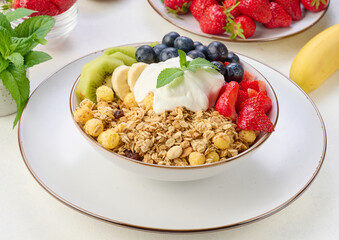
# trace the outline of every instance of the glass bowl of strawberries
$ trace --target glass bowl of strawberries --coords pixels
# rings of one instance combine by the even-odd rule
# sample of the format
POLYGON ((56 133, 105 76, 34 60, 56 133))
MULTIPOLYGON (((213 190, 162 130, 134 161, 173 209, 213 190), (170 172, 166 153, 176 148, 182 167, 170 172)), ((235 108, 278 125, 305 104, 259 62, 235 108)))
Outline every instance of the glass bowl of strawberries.
MULTIPOLYGON (((56 21, 54 26, 46 37, 46 39, 51 46, 56 45, 60 43, 67 38, 75 27, 77 23, 77 18, 78 8, 76 0, 13 0, 3 0, 4 4, 2 5, 2 9, 8 11, 20 8, 24 8, 36 11, 29 16, 34 16, 45 15, 52 16, 56 21)), ((24 19, 20 19, 12 22, 13 25, 15 26, 21 23, 24 19)))

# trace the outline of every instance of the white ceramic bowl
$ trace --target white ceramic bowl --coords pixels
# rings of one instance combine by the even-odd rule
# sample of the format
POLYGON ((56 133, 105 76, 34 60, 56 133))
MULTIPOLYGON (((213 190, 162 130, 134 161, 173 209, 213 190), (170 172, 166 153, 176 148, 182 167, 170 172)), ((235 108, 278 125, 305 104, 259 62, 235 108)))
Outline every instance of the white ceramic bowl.
MULTIPOLYGON (((254 144, 247 150, 237 155, 226 160, 213 163, 196 166, 166 166, 146 163, 141 161, 131 159, 104 148, 96 141, 85 133, 81 127, 74 121, 75 124, 77 128, 80 132, 97 151, 118 166, 126 170, 143 176, 149 178, 168 181, 188 181, 201 179, 217 175, 229 170, 241 161, 248 161, 254 151, 256 150, 270 137, 271 133, 261 133, 257 138, 254 144)), ((277 97, 271 85, 268 80, 253 67, 241 59, 241 63, 245 70, 255 75, 258 79, 266 82, 267 95, 272 99, 272 108, 268 114, 271 121, 276 127, 279 113, 279 107, 277 97)), ((79 77, 73 86, 70 95, 70 110, 73 120, 74 120, 73 115, 75 108, 79 106, 79 101, 75 93, 75 89, 79 81, 79 77)))

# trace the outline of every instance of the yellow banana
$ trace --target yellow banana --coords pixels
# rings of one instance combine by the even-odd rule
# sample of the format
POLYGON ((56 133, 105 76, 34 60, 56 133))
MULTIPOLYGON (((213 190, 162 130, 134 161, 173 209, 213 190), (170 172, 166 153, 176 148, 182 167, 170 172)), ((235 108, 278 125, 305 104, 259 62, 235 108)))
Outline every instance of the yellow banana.
POLYGON ((317 88, 327 79, 335 72, 339 69, 339 23, 324 30, 314 37, 304 46, 302 48, 296 56, 291 66, 290 73, 290 78, 294 81, 307 93, 308 93, 317 88))

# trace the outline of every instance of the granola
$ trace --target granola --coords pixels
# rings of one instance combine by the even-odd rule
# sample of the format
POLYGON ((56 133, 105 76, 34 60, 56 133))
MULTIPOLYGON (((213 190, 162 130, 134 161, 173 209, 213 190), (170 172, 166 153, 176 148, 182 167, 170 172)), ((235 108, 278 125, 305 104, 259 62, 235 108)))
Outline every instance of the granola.
MULTIPOLYGON (((214 108, 210 108, 206 111, 199 111, 195 112, 188 110, 184 107, 177 107, 171 111, 166 111, 159 115, 147 106, 133 107, 127 106, 122 100, 112 101, 105 101, 101 100, 96 104, 92 103, 87 98, 80 103, 80 107, 75 110, 75 120, 78 109, 87 109, 86 113, 101 121, 103 126, 103 132, 112 131, 110 137, 113 131, 119 139, 118 143, 113 148, 111 144, 104 145, 105 138, 100 138, 100 143, 96 136, 91 136, 105 147, 110 149, 118 154, 142 161, 147 163, 170 166, 184 166, 202 164, 225 160, 236 155, 249 148, 253 141, 248 141, 246 136, 252 134, 247 134, 236 129, 236 124, 229 119, 219 114, 214 108)), ((83 121, 78 121, 79 125, 88 133, 90 132, 85 125, 83 121)), ((94 126, 96 129, 100 127, 94 126)))

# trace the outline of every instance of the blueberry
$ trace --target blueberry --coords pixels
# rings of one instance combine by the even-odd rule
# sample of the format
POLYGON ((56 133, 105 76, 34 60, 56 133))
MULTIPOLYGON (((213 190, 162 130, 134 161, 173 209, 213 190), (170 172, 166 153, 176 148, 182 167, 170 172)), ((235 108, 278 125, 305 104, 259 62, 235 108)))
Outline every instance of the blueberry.
POLYGON ((210 55, 209 51, 207 47, 208 46, 200 45, 196 47, 195 50, 203 53, 206 57, 208 60, 208 55, 210 55))
POLYGON ((194 45, 193 40, 187 37, 181 36, 174 40, 174 47, 183 51, 187 53, 188 52, 194 49, 194 45))
POLYGON ((158 44, 154 46, 153 49, 156 55, 156 60, 158 63, 159 59, 160 52, 166 48, 167 48, 167 46, 163 44, 158 44))
POLYGON ((171 32, 169 33, 168 33, 164 36, 162 40, 162 44, 164 44, 169 47, 173 47, 174 45, 174 41, 177 37, 181 36, 176 32, 171 32))
POLYGON ((226 69, 226 68, 221 62, 215 61, 210 62, 213 63, 217 68, 218 66, 218 71, 223 75, 225 75, 226 69))
POLYGON ((234 81, 239 82, 243 79, 244 75, 244 70, 242 66, 238 63, 231 63, 226 66, 225 79, 227 82, 234 81))
POLYGON ((227 58, 226 57, 226 62, 233 63, 240 63, 240 59, 239 58, 235 53, 231 52, 229 52, 227 58))
POLYGON ((198 46, 202 45, 202 43, 198 41, 194 41, 194 48, 196 48, 198 46))
POLYGON ((228 54, 228 50, 226 46, 222 43, 218 41, 213 41, 208 45, 208 49, 210 53, 209 56, 207 56, 210 61, 220 61, 224 62, 226 59, 228 54))
POLYGON ((191 50, 191 51, 187 53, 187 56, 191 57, 193 59, 200 57, 201 58, 206 58, 206 57, 202 52, 195 50, 191 50))
POLYGON ((150 63, 154 63, 156 60, 156 55, 152 47, 148 45, 144 45, 140 47, 139 47, 136 52, 136 60, 139 62, 144 62, 150 64, 150 63))
POLYGON ((178 51, 178 49, 172 47, 168 47, 170 48, 167 48, 161 51, 159 56, 159 60, 161 61, 165 61, 171 58, 177 57, 179 56, 178 51))

